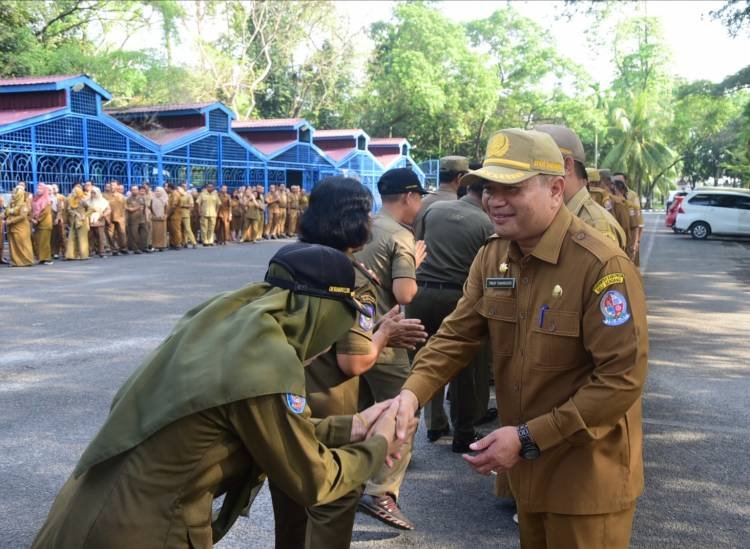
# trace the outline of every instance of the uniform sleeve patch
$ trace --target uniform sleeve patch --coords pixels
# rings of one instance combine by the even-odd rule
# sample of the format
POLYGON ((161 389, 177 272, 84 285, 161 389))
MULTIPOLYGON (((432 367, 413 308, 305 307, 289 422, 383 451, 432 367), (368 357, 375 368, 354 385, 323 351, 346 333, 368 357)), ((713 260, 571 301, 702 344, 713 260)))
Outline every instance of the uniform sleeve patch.
POLYGON ((610 326, 618 326, 624 324, 632 317, 628 311, 628 307, 626 299, 620 292, 610 290, 603 295, 600 302, 600 309, 603 315, 603 324, 610 326))
POLYGON ((303 414, 306 404, 306 398, 302 396, 289 393, 285 395, 287 405, 291 411, 297 414, 303 414))
POLYGON ((624 283, 625 278, 623 273, 611 273, 601 278, 595 285, 593 289, 594 293, 598 295, 608 287, 615 284, 620 284, 624 283))
POLYGON ((361 329, 365 331, 371 331, 373 327, 374 307, 371 303, 364 305, 365 313, 359 313, 359 317, 358 324, 361 329))

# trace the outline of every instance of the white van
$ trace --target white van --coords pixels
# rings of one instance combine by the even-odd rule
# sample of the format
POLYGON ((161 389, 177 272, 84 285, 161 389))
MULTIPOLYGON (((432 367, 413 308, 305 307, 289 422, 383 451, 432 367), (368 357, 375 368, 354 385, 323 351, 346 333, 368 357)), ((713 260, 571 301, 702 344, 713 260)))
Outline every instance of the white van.
POLYGON ((739 189, 717 189, 697 189, 689 193, 679 207, 674 227, 675 232, 690 233, 694 239, 706 239, 710 234, 725 235, 745 235, 750 236, 750 191, 739 189))

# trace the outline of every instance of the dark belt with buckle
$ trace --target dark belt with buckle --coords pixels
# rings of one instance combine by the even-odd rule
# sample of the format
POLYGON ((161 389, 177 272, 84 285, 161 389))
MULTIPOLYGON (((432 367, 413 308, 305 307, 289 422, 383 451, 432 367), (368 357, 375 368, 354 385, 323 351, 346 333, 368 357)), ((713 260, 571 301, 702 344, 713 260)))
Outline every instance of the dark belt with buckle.
POLYGON ((418 279, 417 284, 418 286, 432 289, 447 290, 455 290, 462 291, 464 287, 460 284, 452 283, 441 283, 425 281, 419 281, 418 279))

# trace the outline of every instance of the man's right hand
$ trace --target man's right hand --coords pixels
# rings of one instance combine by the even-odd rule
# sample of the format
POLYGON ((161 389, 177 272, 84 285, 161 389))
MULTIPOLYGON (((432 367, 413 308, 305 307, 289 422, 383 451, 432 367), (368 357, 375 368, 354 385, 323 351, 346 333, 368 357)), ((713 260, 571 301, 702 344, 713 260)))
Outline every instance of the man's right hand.
POLYGON ((426 244, 424 240, 418 240, 415 244, 415 267, 419 269, 419 267, 426 257, 427 253, 427 249, 426 244))

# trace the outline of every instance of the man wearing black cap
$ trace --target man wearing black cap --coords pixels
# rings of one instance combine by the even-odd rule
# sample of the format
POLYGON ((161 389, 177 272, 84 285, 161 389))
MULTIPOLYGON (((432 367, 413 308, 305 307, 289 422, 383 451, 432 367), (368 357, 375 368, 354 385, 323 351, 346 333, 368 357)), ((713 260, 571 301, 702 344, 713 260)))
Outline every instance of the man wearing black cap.
MULTIPOLYGON (((408 227, 412 224, 420 208, 422 195, 426 194, 416 174, 407 167, 386 171, 378 182, 378 190, 382 198, 382 209, 373 217, 371 241, 354 256, 373 272, 381 284, 376 290, 376 322, 395 306, 409 304, 417 292, 416 269, 425 257, 424 243, 415 243, 413 234, 408 227)), ((367 485, 364 495, 360 502, 360 509, 387 524, 402 529, 413 529, 413 525, 401 512, 397 504, 398 493, 411 457, 411 440, 402 448, 402 458, 391 468, 383 467, 367 485)), ((397 395, 409 374, 410 364, 406 350, 386 347, 379 356, 375 365, 364 376, 360 388, 364 402, 381 401, 397 395)))

